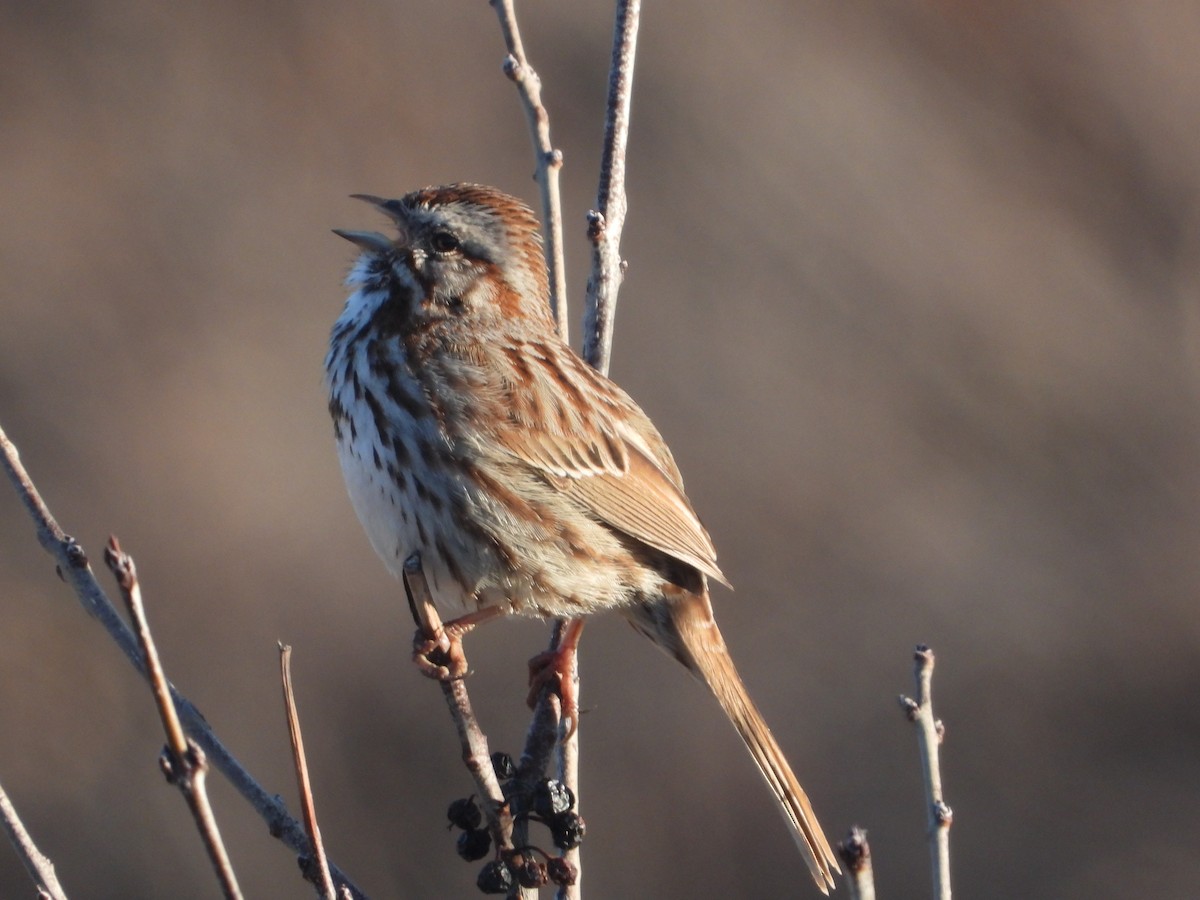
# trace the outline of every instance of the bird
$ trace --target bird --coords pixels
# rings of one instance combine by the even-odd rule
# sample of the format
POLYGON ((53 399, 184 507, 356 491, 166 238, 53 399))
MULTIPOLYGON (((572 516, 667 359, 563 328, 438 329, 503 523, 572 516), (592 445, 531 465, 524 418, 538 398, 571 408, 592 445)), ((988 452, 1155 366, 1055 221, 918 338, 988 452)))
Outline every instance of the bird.
POLYGON ((449 678, 466 673, 460 638, 477 623, 513 615, 569 620, 561 649, 540 662, 540 675, 559 678, 565 717, 579 715, 565 673, 586 616, 613 609, 699 679, 712 693, 752 757, 789 825, 815 883, 826 894, 840 870, 808 798, 737 672, 713 615, 708 580, 726 583, 712 540, 692 507, 670 449, 648 416, 622 388, 582 360, 560 336, 549 306, 549 289, 539 221, 524 202, 488 185, 457 183, 414 190, 398 199, 356 194, 388 220, 395 233, 334 229, 359 250, 345 280, 350 293, 331 331, 324 372, 337 451, 350 499, 373 548, 398 579, 408 559, 419 559, 437 610, 445 620, 450 667, 426 666, 449 678))

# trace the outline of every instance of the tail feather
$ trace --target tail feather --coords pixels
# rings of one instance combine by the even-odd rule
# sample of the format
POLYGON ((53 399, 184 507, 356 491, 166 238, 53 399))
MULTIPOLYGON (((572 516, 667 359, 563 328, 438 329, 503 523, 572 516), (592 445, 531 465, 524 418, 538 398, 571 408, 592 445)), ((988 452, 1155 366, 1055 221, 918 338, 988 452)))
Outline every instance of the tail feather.
POLYGON ((841 871, 808 799, 761 714, 749 696, 733 663, 715 621, 706 594, 689 594, 641 609, 632 618, 635 625, 687 666, 712 692, 744 743, 793 831, 793 835, 819 889, 824 893, 834 886, 833 873, 841 871))

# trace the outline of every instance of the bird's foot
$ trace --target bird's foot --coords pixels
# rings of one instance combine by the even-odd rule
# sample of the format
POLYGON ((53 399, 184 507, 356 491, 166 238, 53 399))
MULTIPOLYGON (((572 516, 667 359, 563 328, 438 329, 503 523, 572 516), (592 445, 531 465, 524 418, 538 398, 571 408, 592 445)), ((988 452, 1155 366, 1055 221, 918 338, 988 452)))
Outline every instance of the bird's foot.
POLYGON ((421 673, 434 680, 447 681, 462 679, 470 673, 463 647, 462 638, 479 624, 500 614, 501 610, 496 607, 486 607, 443 624, 438 623, 432 636, 423 629, 418 628, 413 640, 413 662, 421 673))
POLYGON ((427 677, 441 681, 448 681, 460 679, 466 676, 469 670, 462 643, 462 635, 465 631, 453 633, 450 626, 444 626, 432 639, 422 629, 418 629, 414 635, 413 644, 413 661, 419 671, 427 677))
POLYGON ((535 707, 543 690, 547 689, 558 695, 561 705, 560 717, 567 722, 564 740, 572 736, 577 728, 579 719, 576 685, 578 645, 583 626, 583 619, 574 619, 567 622, 557 647, 538 654, 529 660, 529 692, 526 701, 531 708, 535 707))

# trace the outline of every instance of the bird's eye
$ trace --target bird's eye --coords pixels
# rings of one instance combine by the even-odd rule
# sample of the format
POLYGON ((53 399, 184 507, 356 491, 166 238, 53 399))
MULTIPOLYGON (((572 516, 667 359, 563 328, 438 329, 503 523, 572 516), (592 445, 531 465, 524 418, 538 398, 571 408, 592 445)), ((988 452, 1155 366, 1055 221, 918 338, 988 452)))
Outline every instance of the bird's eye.
POLYGON ((453 253, 460 249, 461 244, 457 236, 451 232, 443 230, 432 233, 430 245, 434 252, 441 254, 448 254, 453 253))

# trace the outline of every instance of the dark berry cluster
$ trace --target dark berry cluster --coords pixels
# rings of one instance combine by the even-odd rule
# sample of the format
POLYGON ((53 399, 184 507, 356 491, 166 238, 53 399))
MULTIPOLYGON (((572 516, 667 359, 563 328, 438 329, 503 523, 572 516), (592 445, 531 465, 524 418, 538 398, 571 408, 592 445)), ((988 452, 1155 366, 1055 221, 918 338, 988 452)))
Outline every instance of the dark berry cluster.
MULTIPOLYGON (((477 879, 478 888, 486 894, 509 894, 517 887, 536 888, 552 883, 559 885, 573 885, 579 874, 574 866, 561 856, 551 856, 533 845, 502 853, 483 867, 477 879)), ((584 835, 584 820, 574 810, 576 800, 571 790, 560 781, 544 778, 536 784, 531 795, 526 796, 529 820, 542 822, 549 828, 555 846, 564 851, 578 847, 584 835)), ((452 802, 447 812, 451 827, 461 829, 455 848, 463 860, 474 861, 486 857, 492 849, 491 835, 483 824, 483 816, 474 796, 452 802)), ((509 754, 499 753, 492 754, 492 763, 508 800, 517 790, 517 768, 509 754)))
POLYGON ((484 894, 509 894, 517 886, 525 888, 539 888, 550 883, 562 886, 575 884, 579 871, 568 861, 562 857, 548 855, 538 848, 530 846, 522 848, 486 864, 477 878, 477 886, 484 894))

